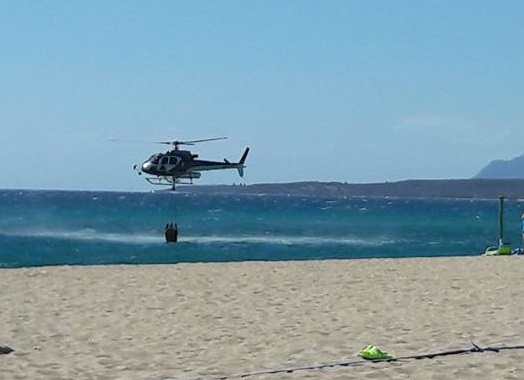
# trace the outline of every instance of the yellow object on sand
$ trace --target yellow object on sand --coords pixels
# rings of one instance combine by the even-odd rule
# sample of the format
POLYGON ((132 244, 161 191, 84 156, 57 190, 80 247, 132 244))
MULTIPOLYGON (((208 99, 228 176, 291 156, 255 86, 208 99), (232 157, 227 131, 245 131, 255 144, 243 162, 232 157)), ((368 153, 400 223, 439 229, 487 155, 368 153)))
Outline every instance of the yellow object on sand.
POLYGON ((497 246, 495 246, 487 247, 483 255, 485 256, 504 255, 511 255, 511 245, 504 243, 497 246))
POLYGON ((367 347, 359 352, 358 355, 359 356, 365 359, 371 360, 386 359, 391 359, 393 355, 387 354, 389 353, 383 351, 379 348, 373 345, 368 345, 367 347))

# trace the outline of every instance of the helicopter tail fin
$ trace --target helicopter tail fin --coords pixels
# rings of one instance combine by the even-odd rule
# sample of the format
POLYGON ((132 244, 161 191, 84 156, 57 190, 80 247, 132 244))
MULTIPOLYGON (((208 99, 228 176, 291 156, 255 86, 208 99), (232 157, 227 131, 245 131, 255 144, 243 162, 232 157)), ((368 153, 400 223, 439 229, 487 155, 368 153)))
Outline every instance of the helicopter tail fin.
POLYGON ((240 177, 243 177, 244 173, 244 164, 250 149, 251 148, 247 147, 244 152, 239 162, 238 163, 237 169, 240 177))

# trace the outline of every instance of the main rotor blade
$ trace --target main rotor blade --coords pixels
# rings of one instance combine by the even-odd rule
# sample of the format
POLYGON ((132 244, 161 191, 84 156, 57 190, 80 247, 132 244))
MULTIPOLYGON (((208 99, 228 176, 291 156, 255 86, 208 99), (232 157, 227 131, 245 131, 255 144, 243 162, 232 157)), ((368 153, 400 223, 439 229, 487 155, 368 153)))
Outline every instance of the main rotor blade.
POLYGON ((181 141, 156 141, 155 143, 159 144, 172 145, 185 145, 185 142, 181 141))
POLYGON ((120 139, 116 139, 112 138, 108 141, 115 142, 138 143, 152 143, 170 145, 174 146, 181 145, 193 145, 196 143, 211 141, 228 139, 226 138, 228 137, 219 137, 215 138, 203 139, 195 140, 181 141, 177 140, 171 141, 150 141, 138 140, 120 139))
POLYGON ((206 139, 194 140, 184 142, 184 143, 188 144, 187 143, 191 144, 203 142, 209 141, 222 140, 227 139, 227 137, 219 137, 215 138, 210 138, 206 139))
POLYGON ((227 137, 216 137, 218 138, 201 139, 197 140, 179 141, 178 140, 172 141, 157 141, 156 143, 160 144, 173 145, 193 145, 196 143, 211 141, 227 139, 227 137))

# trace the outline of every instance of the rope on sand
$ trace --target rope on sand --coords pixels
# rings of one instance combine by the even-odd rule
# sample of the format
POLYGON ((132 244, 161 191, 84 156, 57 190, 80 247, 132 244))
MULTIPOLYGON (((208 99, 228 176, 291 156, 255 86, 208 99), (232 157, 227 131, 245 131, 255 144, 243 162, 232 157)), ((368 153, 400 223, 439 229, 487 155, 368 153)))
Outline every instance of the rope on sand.
POLYGON ((240 374, 228 375, 213 378, 217 380, 224 380, 238 378, 244 378, 259 375, 285 373, 291 373, 299 371, 314 370, 337 367, 344 367, 354 365, 358 365, 371 362, 371 363, 386 362, 395 362, 405 360, 409 360, 432 359, 436 357, 445 356, 467 354, 474 353, 493 352, 497 353, 504 350, 509 350, 524 349, 524 345, 514 346, 507 346, 481 347, 471 341, 472 347, 465 349, 452 350, 416 355, 399 357, 395 357, 387 359, 378 359, 372 360, 360 359, 356 359, 343 362, 336 362, 318 365, 272 370, 267 370, 240 374))

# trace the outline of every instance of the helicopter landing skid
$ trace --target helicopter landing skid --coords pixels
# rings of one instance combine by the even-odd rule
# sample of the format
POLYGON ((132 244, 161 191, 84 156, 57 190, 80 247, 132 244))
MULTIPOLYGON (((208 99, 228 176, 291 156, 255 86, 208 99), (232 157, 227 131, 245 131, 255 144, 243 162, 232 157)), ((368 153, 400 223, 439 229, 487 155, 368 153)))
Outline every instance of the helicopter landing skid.
POLYGON ((193 184, 192 179, 190 179, 186 181, 184 181, 178 178, 156 177, 148 177, 150 178, 145 178, 146 181, 153 185, 166 186, 172 186, 171 190, 174 191, 175 189, 175 184, 193 184))

